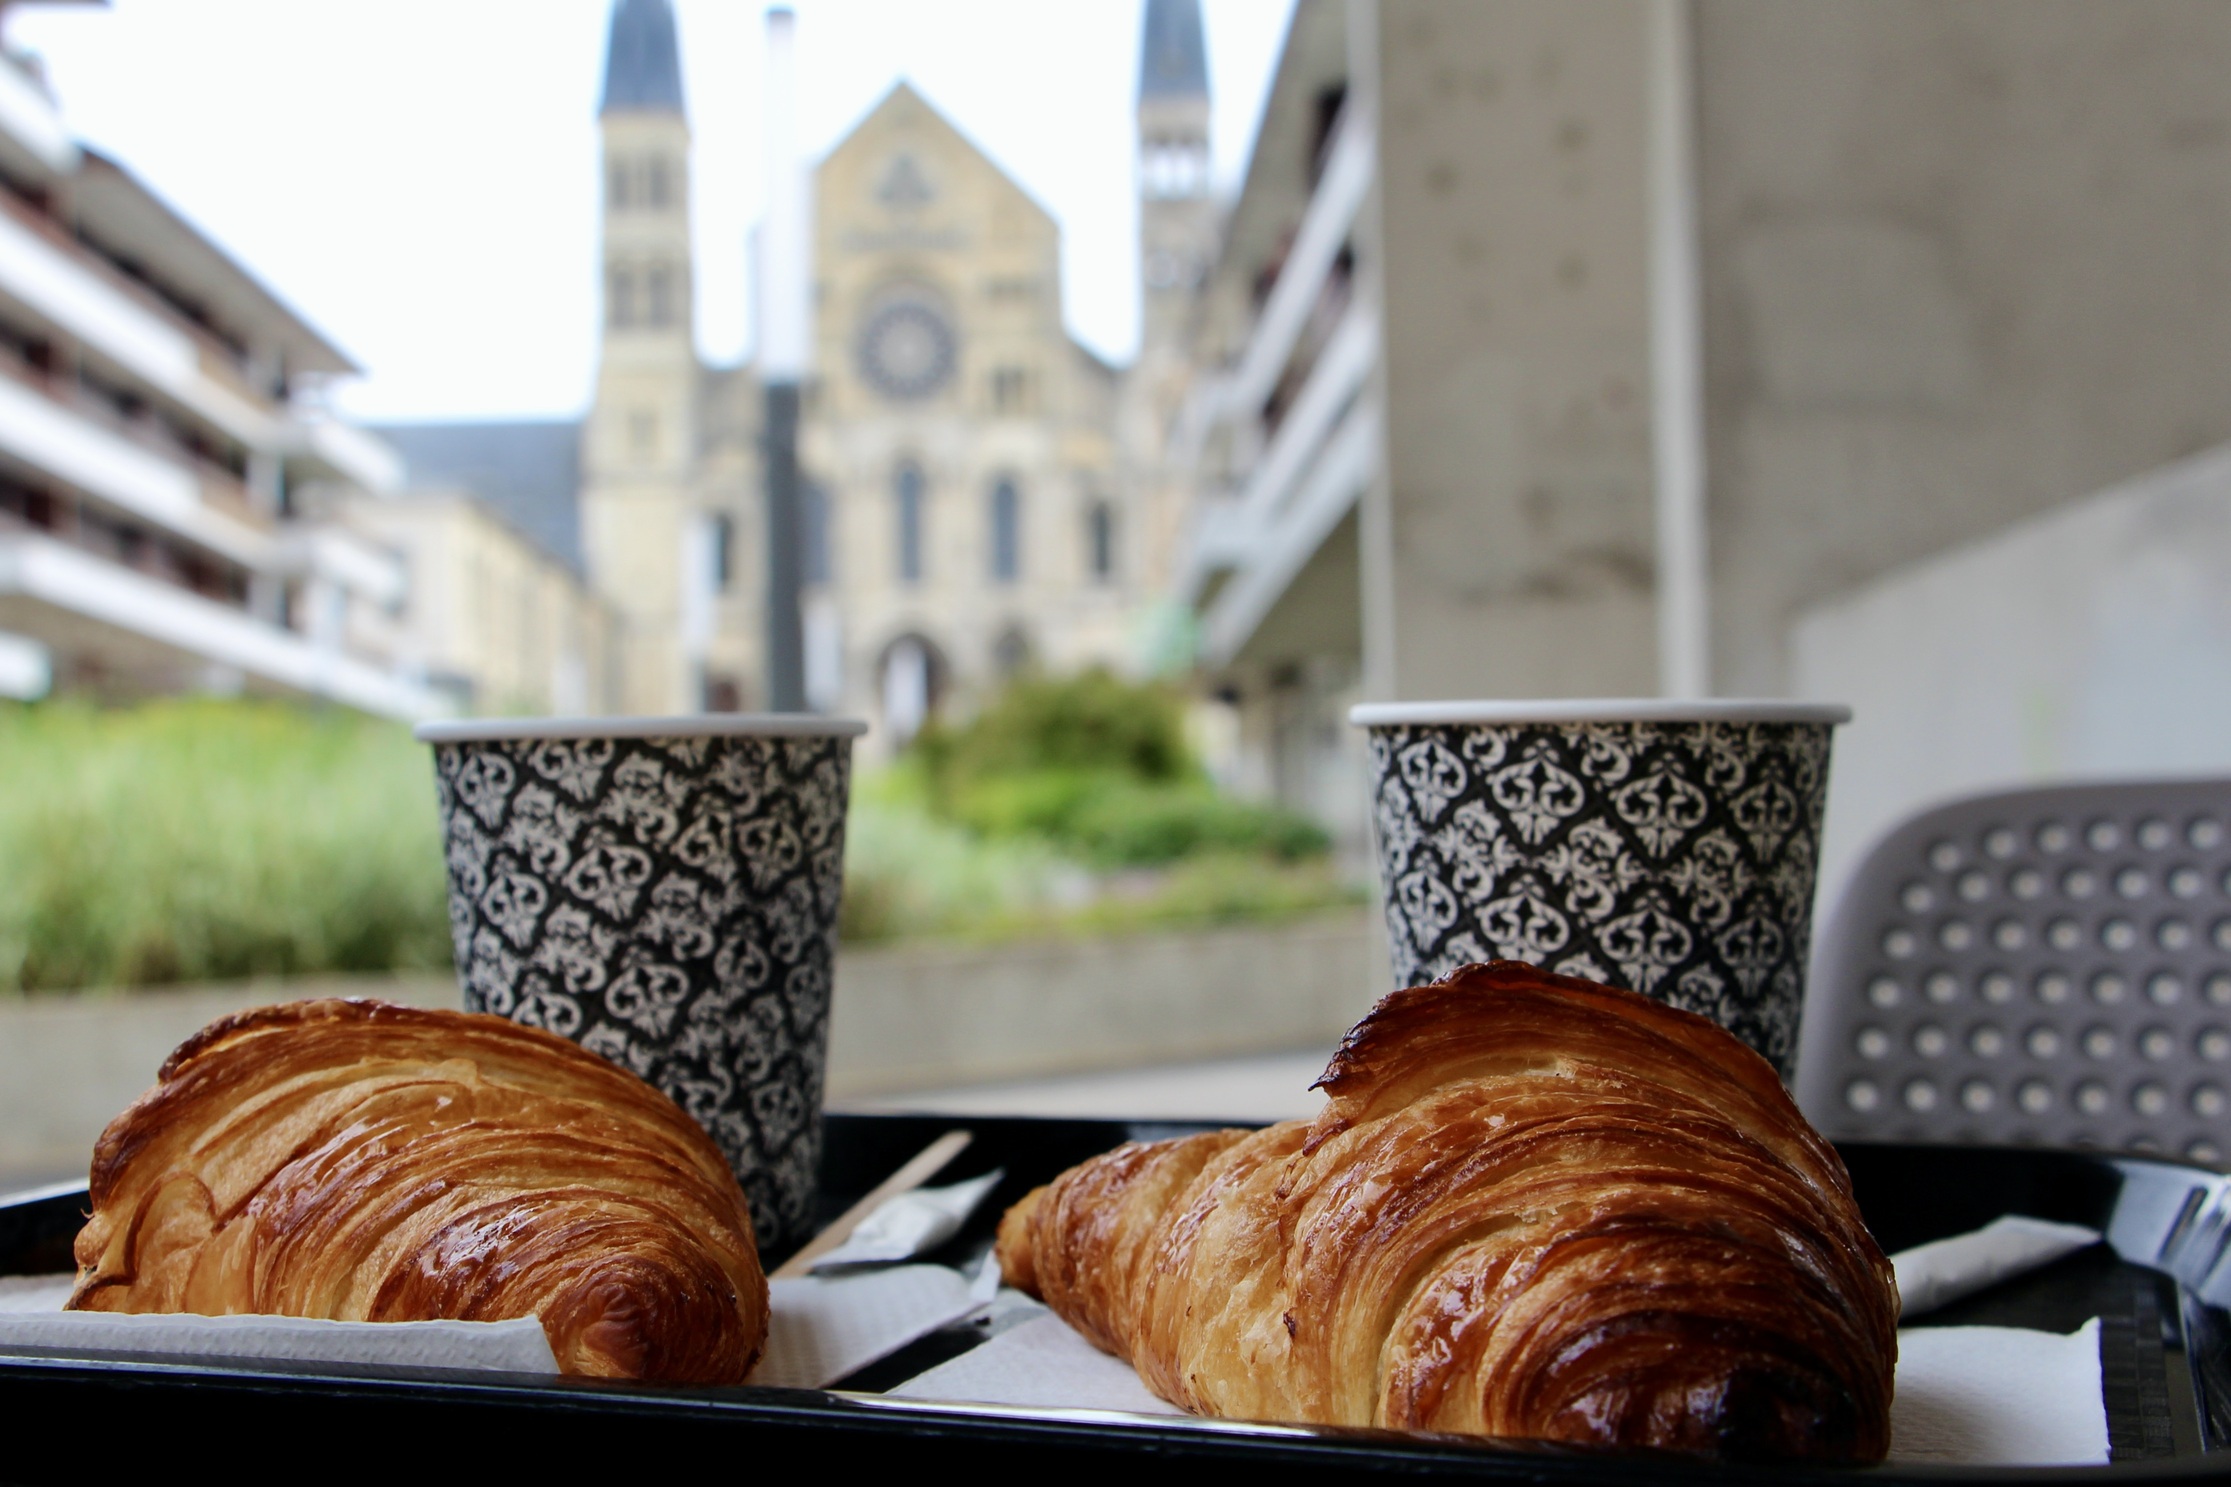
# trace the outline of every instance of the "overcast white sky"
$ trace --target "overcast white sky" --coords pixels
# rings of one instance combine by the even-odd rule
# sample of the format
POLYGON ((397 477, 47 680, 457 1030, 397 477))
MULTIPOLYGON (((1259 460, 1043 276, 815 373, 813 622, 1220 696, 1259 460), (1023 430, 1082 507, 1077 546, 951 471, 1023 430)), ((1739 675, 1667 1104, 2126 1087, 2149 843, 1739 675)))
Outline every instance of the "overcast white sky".
MULTIPOLYGON (((352 414, 383 419, 573 415, 587 402, 594 350, 598 177, 594 121, 609 0, 114 0, 109 8, 25 7, 9 19, 10 42, 42 55, 72 128, 130 166, 367 368, 339 399, 352 414)), ((803 140, 819 155, 905 75, 1055 214, 1064 227, 1068 322, 1082 341, 1112 360, 1128 360, 1137 338, 1132 112, 1141 0, 797 0, 803 140)), ((699 347, 710 360, 739 360, 750 344, 744 241, 762 202, 758 101, 765 5, 759 0, 676 0, 694 148, 699 347)), ((1218 181, 1229 188, 1241 171, 1293 0, 1205 0, 1218 181)))

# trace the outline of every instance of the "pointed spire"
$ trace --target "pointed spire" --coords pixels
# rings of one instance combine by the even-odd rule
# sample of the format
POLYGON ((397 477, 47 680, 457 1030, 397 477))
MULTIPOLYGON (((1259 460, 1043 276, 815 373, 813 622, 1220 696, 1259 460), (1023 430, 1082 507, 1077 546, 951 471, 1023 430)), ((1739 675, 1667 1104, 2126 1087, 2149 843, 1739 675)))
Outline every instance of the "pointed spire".
POLYGON ((669 0, 616 0, 610 23, 605 81, 600 116, 617 112, 684 113, 684 109, 675 18, 669 0))
POLYGON ((1203 24, 1199 0, 1147 0, 1140 70, 1139 95, 1141 99, 1164 97, 1208 97, 1208 85, 1203 24))

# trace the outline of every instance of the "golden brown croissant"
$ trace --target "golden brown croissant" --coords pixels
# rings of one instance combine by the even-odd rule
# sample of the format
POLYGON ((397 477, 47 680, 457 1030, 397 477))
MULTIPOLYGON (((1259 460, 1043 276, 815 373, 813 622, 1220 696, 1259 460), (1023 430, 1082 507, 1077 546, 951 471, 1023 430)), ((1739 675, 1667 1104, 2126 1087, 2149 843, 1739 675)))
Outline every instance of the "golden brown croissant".
POLYGON ((1317 1120, 1125 1146, 1073 1168, 1008 1211, 998 1245, 1008 1282, 1039 1296, 1101 1348, 1130 1360, 1157 1394, 1197 1414, 1674 1448, 1735 1457, 1875 1461, 1887 1451, 1897 1309, 1891 1269, 1860 1219, 1841 1160, 1807 1124, 1767 1063, 1713 1023, 1637 995, 1507 962, 1463 968, 1440 982, 1389 995, 1351 1032, 1319 1083, 1331 1098, 1317 1120))
POLYGON ((222 1019, 188 1040, 163 1065, 157 1085, 110 1124, 97 1145, 90 1178, 91 1219, 77 1237, 73 1308, 125 1312, 259 1313, 351 1320, 540 1318, 563 1372, 693 1383, 741 1383, 764 1347, 768 1297, 742 1192, 717 1147, 676 1105, 633 1075, 559 1037, 491 1016, 415 1009, 367 1001, 320 1000, 259 1009, 222 1019))

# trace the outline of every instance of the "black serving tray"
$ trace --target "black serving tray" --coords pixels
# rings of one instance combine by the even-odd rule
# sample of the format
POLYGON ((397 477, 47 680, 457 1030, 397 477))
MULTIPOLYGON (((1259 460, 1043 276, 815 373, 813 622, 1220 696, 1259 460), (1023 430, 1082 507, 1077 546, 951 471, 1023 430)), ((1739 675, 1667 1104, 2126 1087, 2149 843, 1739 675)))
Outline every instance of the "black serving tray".
MULTIPOLYGON (((904 1485, 950 1470, 996 1481, 1021 1471, 1147 1470, 1163 1481, 1223 1481, 1236 1471, 1283 1483, 1428 1476, 1533 1484, 1755 1482, 2135 1481, 2231 1479, 2231 1217, 2231 1183, 2211 1171, 2170 1161, 2079 1152, 1848 1144, 1842 1147, 1868 1220, 1887 1251, 1973 1228, 2009 1211, 2097 1227, 2110 1242, 1930 1315, 1922 1325, 1998 1324, 2068 1331, 2098 1315, 2113 1465, 2095 1468, 1750 1468, 1665 1455, 1391 1433, 979 1406, 959 1407, 883 1397, 881 1391, 983 1340, 976 1324, 950 1326, 827 1390, 693 1389, 429 1370, 56 1355, 0 1358, 0 1482, 109 1480, 180 1467, 393 1482, 466 1471, 558 1471, 572 1480, 615 1469, 638 1481, 798 1469, 904 1485)), ((940 1181, 1003 1169, 1006 1177, 972 1223, 932 1259, 968 1265, 987 1250, 998 1213, 1030 1186, 1122 1140, 1160 1137, 1199 1126, 1108 1121, 841 1115, 830 1117, 823 1192, 831 1216, 944 1131, 961 1124, 977 1136, 940 1181)), ((83 1213, 83 1190, 0 1197, 0 1274, 54 1271, 83 1213)))

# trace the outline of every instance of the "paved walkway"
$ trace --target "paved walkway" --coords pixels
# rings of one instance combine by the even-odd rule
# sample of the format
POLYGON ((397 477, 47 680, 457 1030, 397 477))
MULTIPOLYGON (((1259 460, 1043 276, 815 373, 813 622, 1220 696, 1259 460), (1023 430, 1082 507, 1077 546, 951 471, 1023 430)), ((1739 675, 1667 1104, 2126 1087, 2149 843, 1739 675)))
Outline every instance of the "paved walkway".
POLYGON ((1326 1050, 1091 1073, 1066 1077, 860 1098, 838 1102, 836 1108, 858 1111, 958 1114, 1266 1121, 1315 1115, 1323 1098, 1308 1087, 1322 1071, 1331 1053, 1326 1050))

